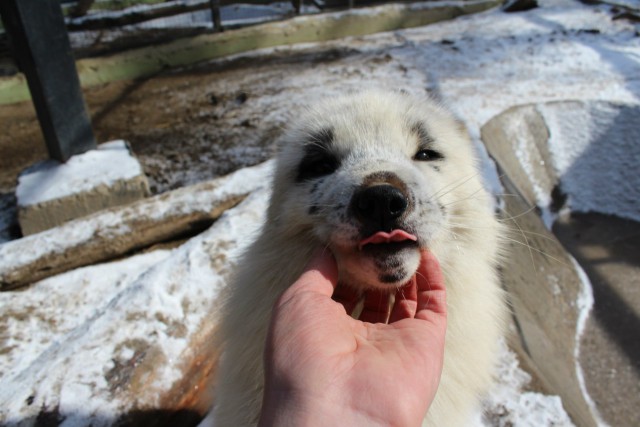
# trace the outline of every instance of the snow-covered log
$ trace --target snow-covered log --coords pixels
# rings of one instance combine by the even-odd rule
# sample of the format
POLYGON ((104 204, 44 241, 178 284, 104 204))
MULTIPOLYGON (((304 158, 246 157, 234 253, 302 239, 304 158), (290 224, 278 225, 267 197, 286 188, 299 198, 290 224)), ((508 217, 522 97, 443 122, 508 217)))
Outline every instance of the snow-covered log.
POLYGON ((175 190, 122 207, 108 209, 87 217, 75 220, 49 230, 0 245, 0 289, 5 290, 21 286, 75 268, 115 258, 137 249, 206 228, 226 210, 234 206, 262 184, 269 175, 270 162, 255 167, 245 169, 218 179, 175 190))

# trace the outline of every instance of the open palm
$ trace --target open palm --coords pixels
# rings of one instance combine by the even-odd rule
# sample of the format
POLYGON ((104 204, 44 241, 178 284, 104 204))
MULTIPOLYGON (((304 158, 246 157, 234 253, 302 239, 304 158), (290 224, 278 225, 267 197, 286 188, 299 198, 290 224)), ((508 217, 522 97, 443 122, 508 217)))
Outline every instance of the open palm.
POLYGON ((362 311, 357 320, 349 316, 357 301, 356 293, 337 287, 337 271, 334 258, 328 253, 318 253, 311 261, 304 273, 280 298, 275 306, 265 353, 266 383, 261 425, 293 426, 360 425, 410 426, 419 425, 435 395, 442 369, 446 323, 446 309, 444 280, 437 261, 431 253, 423 250, 420 267, 410 283, 397 291, 392 307, 388 302, 388 294, 374 291, 367 293, 362 311))

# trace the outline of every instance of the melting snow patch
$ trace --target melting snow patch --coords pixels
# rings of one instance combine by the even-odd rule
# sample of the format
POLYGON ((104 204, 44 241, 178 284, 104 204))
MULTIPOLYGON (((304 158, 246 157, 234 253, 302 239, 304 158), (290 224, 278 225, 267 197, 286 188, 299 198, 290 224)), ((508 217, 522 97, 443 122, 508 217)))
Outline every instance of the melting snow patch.
POLYGON ((505 342, 501 340, 498 367, 496 374, 497 382, 483 405, 484 415, 477 413, 475 419, 469 427, 570 427, 574 426, 562 405, 561 399, 557 396, 550 396, 526 390, 531 380, 531 376, 520 368, 517 357, 507 346, 505 342))
POLYGON ((41 281, 22 292, 0 292, 0 305, 5 307, 0 324, 0 329, 6 337, 0 348, 0 353, 4 355, 0 360, 0 380, 4 380, 18 374, 29 366, 35 358, 56 342, 63 341, 66 334, 101 312, 113 298, 153 265, 164 260, 170 255, 170 251, 160 250, 128 258, 121 261, 82 268, 41 281))

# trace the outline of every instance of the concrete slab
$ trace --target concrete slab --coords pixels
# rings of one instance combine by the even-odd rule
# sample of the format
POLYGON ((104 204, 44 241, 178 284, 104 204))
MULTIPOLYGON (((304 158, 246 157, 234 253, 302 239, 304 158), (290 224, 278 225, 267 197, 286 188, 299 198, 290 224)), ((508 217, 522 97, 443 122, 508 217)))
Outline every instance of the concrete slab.
POLYGON ((517 226, 512 237, 525 245, 510 245, 503 277, 511 298, 525 358, 546 386, 563 397, 563 402, 578 425, 605 425, 632 427, 640 424, 640 346, 637 335, 640 324, 640 232, 640 175, 636 174, 640 159, 638 115, 640 105, 597 101, 568 101, 525 105, 512 108, 495 117, 482 128, 482 139, 504 174, 505 193, 513 195, 504 200, 505 210, 517 226), (562 275, 556 272, 564 266, 571 270, 570 253, 587 276, 576 276, 577 270, 562 275), (538 215, 526 210, 533 205, 564 246, 560 246, 537 219, 538 215), (571 338, 575 330, 578 340, 571 338))
POLYGON ((18 218, 23 235, 34 234, 59 225, 71 220, 88 215, 106 208, 127 204, 150 195, 147 179, 138 161, 133 155, 127 143, 122 139, 102 144, 96 149, 73 157, 63 164, 50 160, 36 164, 20 174, 16 191, 18 210, 18 218))
POLYGON ((593 288, 594 303, 592 314, 586 324, 581 343, 580 362, 582 366, 587 390, 597 406, 604 420, 612 426, 633 427, 640 425, 640 341, 637 336, 640 329, 640 222, 596 213, 573 213, 556 221, 553 228, 554 233, 587 273, 593 288))

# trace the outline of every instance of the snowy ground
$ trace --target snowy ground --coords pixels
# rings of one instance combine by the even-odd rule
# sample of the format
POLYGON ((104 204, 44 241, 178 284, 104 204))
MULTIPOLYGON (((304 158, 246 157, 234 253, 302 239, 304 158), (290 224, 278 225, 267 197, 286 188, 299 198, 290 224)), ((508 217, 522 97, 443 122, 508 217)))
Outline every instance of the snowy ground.
MULTIPOLYGON (((640 104, 640 39, 638 27, 624 20, 612 21, 608 7, 587 6, 568 0, 540 0, 541 8, 521 14, 506 14, 494 11, 425 27, 335 42, 331 45, 358 49, 362 54, 390 58, 369 69, 363 69, 348 61, 335 63, 327 70, 317 72, 317 84, 309 85, 309 79, 314 71, 288 78, 287 85, 305 87, 303 101, 381 82, 390 87, 423 88, 444 100, 467 124, 473 137, 479 142, 480 127, 491 117, 514 105, 567 99, 615 101, 640 104), (337 82, 332 75, 338 68, 342 71, 337 82)), ((20 379, 54 350, 57 342, 85 325, 85 320, 97 316, 119 298, 155 265, 159 269, 176 255, 168 251, 157 251, 113 263, 76 270, 38 283, 25 292, 0 294, 3 317, 0 341, 0 405, 19 389, 20 379), (48 318, 9 314, 12 306, 36 307, 51 304, 61 307, 48 318), (80 307, 64 307, 67 292, 84 293, 87 304, 80 307)), ((477 416, 473 426, 514 426, 521 427, 572 426, 558 398, 530 391, 528 387, 529 375, 518 368, 515 356, 505 346, 500 357, 498 384, 484 406, 488 417, 477 416)), ((275 91, 259 108, 268 112, 262 119, 284 124, 287 110, 295 109, 302 101, 287 102, 288 93, 275 91)), ((500 190, 489 164, 487 175, 496 192, 500 190)), ((258 221, 262 206, 254 204, 254 214, 246 221, 258 221)), ((298 46, 290 49, 306 49, 310 46, 298 46)))
MULTIPOLYGON (((167 359, 178 358, 187 342, 180 338, 189 332, 176 333, 172 318, 186 316, 180 309, 185 300, 196 301, 201 306, 216 298, 210 286, 212 276, 227 275, 209 265, 205 254, 214 241, 231 242, 235 244, 218 244, 217 248, 233 247, 227 255, 229 265, 247 243, 247 230, 256 230, 263 218, 268 196, 264 190, 259 190, 255 195, 223 218, 209 231, 174 250, 158 250, 116 262, 79 269, 41 281, 25 292, 7 292, 0 294, 2 305, 6 310, 1 322, 4 353, 0 360, 0 375, 3 385, 0 401, 7 412, 6 425, 14 425, 15 419, 27 419, 31 409, 21 405, 27 399, 35 400, 32 411, 56 399, 60 392, 57 411, 68 416, 68 425, 85 425, 88 418, 98 425, 106 425, 114 420, 108 414, 122 409, 123 402, 116 400, 103 400, 105 395, 95 391, 112 387, 102 368, 131 360, 136 354, 138 345, 148 336, 153 336, 156 344, 165 340, 164 348, 172 350, 167 359), (168 291, 175 274, 190 284, 177 293, 168 291), (121 317, 132 318, 128 328, 113 330, 121 317), (154 321, 142 321, 141 309, 154 315, 154 321), (70 356, 83 363, 67 363, 70 356), (23 385, 37 383, 35 388, 23 385), (90 400, 91 404, 78 404, 90 400)), ((529 391, 530 376, 518 367, 516 356, 503 343, 498 364, 498 383, 482 408, 486 415, 478 412, 470 426, 477 427, 504 426, 572 426, 559 398, 529 391)), ((197 315, 206 311, 192 306, 188 310, 195 319, 183 318, 184 330, 193 329, 201 320, 197 315)), ((168 367, 162 378, 170 382, 177 373, 168 367)))

